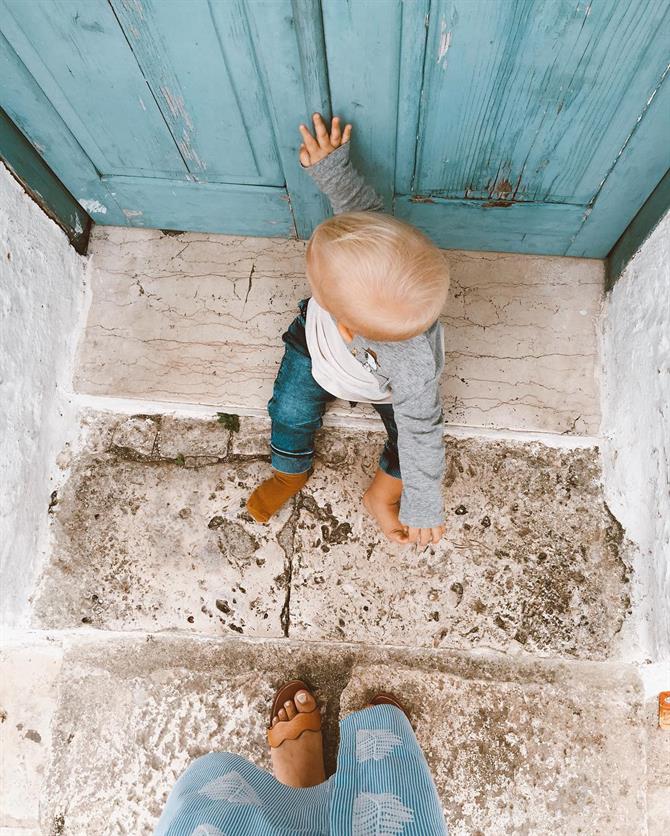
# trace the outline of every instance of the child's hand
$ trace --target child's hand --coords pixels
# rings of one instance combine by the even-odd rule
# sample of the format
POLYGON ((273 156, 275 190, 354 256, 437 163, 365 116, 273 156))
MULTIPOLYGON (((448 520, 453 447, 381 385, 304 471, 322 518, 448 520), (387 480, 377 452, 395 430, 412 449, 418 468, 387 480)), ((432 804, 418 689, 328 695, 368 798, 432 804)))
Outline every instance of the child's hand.
POLYGON ((343 144, 349 141, 352 128, 351 124, 347 124, 342 132, 341 127, 341 121, 338 116, 334 116, 331 124, 330 135, 321 114, 315 112, 313 119, 316 139, 305 124, 298 126, 303 139, 299 152, 299 160, 304 167, 309 167, 326 157, 343 144))

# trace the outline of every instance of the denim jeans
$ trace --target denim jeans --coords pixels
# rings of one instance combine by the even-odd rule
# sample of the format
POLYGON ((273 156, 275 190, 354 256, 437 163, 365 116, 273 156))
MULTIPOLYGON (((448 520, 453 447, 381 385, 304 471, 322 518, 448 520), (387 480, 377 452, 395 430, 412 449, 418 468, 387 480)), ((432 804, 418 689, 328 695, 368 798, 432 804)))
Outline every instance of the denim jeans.
MULTIPOLYGON (((273 468, 281 472, 297 474, 309 471, 313 466, 315 432, 322 426, 322 419, 328 403, 335 400, 334 396, 321 387, 312 376, 312 365, 305 337, 305 319, 308 300, 304 300, 299 304, 300 313, 283 336, 285 351, 274 385, 273 396, 268 405, 268 410, 272 421, 271 436, 271 458, 273 468)), ((388 437, 380 458, 380 468, 395 478, 401 478, 397 442, 397 431, 392 404, 372 404, 384 422, 388 437)))

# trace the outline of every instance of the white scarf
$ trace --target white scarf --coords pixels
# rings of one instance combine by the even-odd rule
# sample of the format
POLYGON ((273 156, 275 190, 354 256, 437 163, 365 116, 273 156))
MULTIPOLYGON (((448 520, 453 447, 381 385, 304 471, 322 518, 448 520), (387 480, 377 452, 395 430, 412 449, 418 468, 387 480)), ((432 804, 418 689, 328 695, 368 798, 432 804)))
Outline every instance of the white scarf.
POLYGON ((327 391, 338 398, 350 402, 373 403, 390 403, 393 397, 389 390, 381 391, 379 383, 372 373, 361 364, 353 355, 339 331, 335 319, 311 297, 308 304, 306 319, 306 341, 312 361, 312 373, 315 380, 327 391))

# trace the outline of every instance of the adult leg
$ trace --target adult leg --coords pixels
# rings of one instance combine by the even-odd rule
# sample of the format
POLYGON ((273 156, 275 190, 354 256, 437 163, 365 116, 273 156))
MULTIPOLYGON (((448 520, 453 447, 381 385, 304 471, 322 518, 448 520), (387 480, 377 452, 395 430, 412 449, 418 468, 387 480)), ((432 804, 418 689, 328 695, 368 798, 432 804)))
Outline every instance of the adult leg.
POLYGON ((404 836, 446 836, 447 829, 438 795, 428 766, 409 722, 401 710, 391 705, 380 705, 352 713, 340 722, 340 741, 331 807, 331 835, 336 836, 356 836, 362 834, 400 833, 404 836))

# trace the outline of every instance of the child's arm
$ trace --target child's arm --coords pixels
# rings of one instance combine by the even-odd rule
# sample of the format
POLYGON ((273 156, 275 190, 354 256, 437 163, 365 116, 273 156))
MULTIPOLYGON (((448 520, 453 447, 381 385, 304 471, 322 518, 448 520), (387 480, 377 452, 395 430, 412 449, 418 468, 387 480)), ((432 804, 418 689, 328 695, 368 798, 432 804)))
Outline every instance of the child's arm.
POLYGON ((403 486, 400 508, 400 522, 409 529, 408 542, 422 544, 437 543, 444 533, 445 516, 443 490, 442 486, 445 464, 442 409, 439 384, 443 364, 439 355, 443 350, 441 342, 434 353, 424 335, 410 340, 394 343, 374 343, 380 358, 390 374, 394 413, 398 431, 398 447, 403 486))
POLYGON ((384 211, 383 201, 352 165, 349 159, 349 141, 353 127, 348 123, 342 132, 340 117, 334 117, 332 121, 330 135, 321 114, 315 113, 313 117, 315 137, 304 124, 299 127, 303 140, 299 153, 300 162, 330 201, 335 214, 356 211, 384 211))

